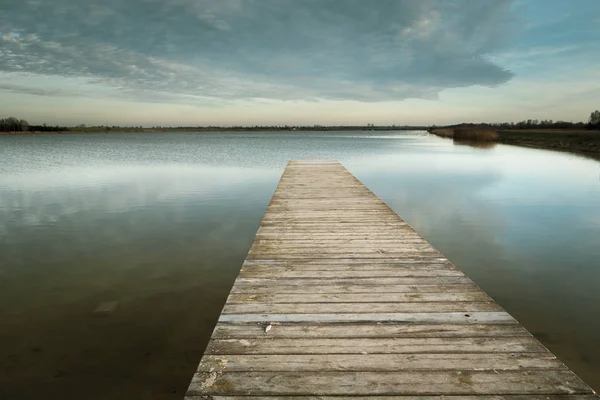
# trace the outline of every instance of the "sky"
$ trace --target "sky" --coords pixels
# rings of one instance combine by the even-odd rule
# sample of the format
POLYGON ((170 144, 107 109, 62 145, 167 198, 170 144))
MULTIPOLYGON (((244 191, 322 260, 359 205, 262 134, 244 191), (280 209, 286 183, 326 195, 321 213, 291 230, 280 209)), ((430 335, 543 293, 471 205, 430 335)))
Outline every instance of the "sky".
POLYGON ((600 0, 146 0, 1 0, 0 5, 0 117, 13 115, 35 124, 169 126, 210 125, 349 125, 354 124, 439 125, 463 122, 519 121, 527 118, 575 121, 586 121, 592 111, 600 108, 600 0))

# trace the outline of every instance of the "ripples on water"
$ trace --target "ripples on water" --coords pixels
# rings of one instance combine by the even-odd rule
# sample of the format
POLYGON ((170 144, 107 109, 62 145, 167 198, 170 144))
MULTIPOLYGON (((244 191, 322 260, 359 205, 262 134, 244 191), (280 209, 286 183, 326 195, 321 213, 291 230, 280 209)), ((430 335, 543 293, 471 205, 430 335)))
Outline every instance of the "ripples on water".
POLYGON ((499 145, 488 149, 471 148, 422 133, 341 132, 337 133, 279 133, 200 134, 188 133, 53 135, 0 137, 0 342, 0 398, 95 399, 181 399, 280 176, 288 159, 339 159, 343 164, 592 385, 600 389, 600 349, 599 345, 600 283, 600 163, 568 154, 499 145))

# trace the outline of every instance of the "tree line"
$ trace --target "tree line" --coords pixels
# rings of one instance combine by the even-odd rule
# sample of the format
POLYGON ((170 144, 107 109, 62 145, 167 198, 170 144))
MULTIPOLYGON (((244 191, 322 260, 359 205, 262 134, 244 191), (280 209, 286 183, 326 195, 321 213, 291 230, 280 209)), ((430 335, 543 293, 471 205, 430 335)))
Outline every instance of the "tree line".
POLYGON ((529 119, 524 121, 516 122, 511 122, 488 124, 492 127, 499 129, 514 129, 518 130, 525 129, 587 129, 587 124, 583 122, 560 121, 546 120, 529 119))
POLYGON ((588 128, 593 129, 600 129, 600 112, 599 110, 595 110, 595 111, 591 113, 588 124, 588 128))
POLYGON ((45 124, 41 125, 30 125, 27 121, 23 119, 19 119, 15 117, 7 117, 9 118, 0 119, 0 132, 25 132, 29 131, 40 132, 46 132, 67 131, 69 128, 58 126, 50 126, 45 124))
POLYGON ((0 119, 0 132, 24 132, 28 131, 30 127, 28 122, 14 117, 9 117, 4 119, 0 119))
MULTIPOLYGON (((587 123, 581 122, 559 121, 530 119, 518 122, 484 123, 479 124, 467 123, 449 126, 450 127, 458 127, 473 126, 488 127, 501 130, 542 129, 595 129, 600 130, 600 110, 596 110, 591 113, 587 123)), ((67 127, 43 125, 30 125, 26 120, 13 117, 0 119, 0 132, 25 132, 29 131, 38 132, 46 132, 69 131, 67 127)), ((255 126, 251 127, 245 126, 232 127, 226 128, 220 127, 219 130, 293 130, 300 129, 321 130, 329 130, 336 129, 343 130, 361 128, 365 126, 342 126, 336 127, 316 125, 312 127, 300 126, 285 126, 255 126)), ((383 127, 370 124, 367 127, 372 130, 375 130, 384 128, 413 129, 417 127, 399 126, 383 127)), ((197 127, 198 130, 210 130, 218 127, 197 127)), ((85 128, 85 125, 79 125, 78 128, 85 128)), ((107 126, 106 131, 111 130, 107 126)), ((113 129, 118 128, 114 125, 113 129)), ((418 127, 420 129, 424 127, 418 127)))
POLYGON ((470 126, 487 127, 499 130, 515 130, 538 129, 588 129, 595 130, 600 129, 600 111, 598 110, 591 113, 587 123, 583 122, 561 121, 546 120, 530 119, 517 122, 477 123, 463 123, 456 125, 448 126, 451 127, 465 127, 470 126))

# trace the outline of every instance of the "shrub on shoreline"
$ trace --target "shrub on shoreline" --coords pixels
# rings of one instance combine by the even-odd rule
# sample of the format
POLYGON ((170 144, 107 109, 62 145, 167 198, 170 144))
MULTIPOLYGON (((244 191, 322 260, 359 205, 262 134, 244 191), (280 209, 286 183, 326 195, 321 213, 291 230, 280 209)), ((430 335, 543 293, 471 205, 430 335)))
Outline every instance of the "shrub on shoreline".
POLYGON ((446 138, 452 138, 458 141, 499 141, 499 134, 494 129, 479 127, 469 127, 467 128, 453 128, 434 129, 430 130, 430 133, 446 138))
POLYGON ((499 134, 494 130, 487 128, 458 128, 454 130, 454 140, 483 141, 497 141, 499 138, 499 134))
POLYGON ((433 129, 429 131, 431 133, 441 137, 449 138, 453 138, 454 136, 454 129, 433 129))

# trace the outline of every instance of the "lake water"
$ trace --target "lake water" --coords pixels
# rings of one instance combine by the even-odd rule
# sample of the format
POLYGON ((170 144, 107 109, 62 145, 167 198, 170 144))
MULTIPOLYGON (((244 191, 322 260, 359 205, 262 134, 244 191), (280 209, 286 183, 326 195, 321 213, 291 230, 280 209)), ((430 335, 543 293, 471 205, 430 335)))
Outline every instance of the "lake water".
POLYGON ((569 154, 499 145, 489 149, 478 149, 417 132, 298 132, 290 133, 181 133, 0 136, 0 399, 181 399, 288 159, 339 159, 344 165, 591 385, 600 390, 600 162, 569 154))

